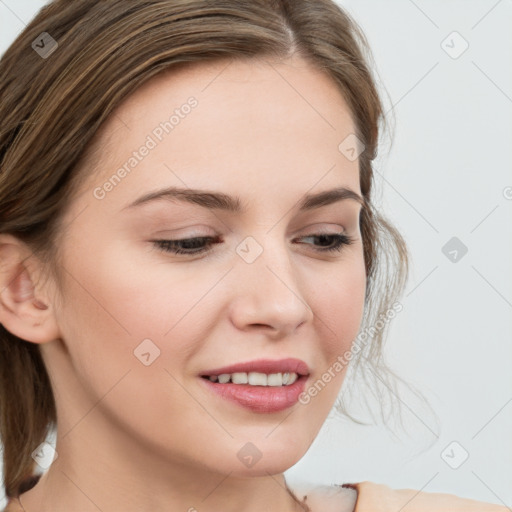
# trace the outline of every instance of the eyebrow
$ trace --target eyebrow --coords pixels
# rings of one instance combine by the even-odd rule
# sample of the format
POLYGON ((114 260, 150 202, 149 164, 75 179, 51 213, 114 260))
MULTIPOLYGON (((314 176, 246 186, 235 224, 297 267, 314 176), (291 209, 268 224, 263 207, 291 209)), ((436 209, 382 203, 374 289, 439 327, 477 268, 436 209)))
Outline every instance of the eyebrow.
MULTIPOLYGON (((233 213, 242 214, 246 212, 246 208, 242 204, 240 198, 236 196, 231 196, 221 192, 188 188, 169 187, 143 195, 122 209, 122 210, 135 208, 157 200, 166 200, 171 201, 176 200, 201 206, 205 208, 217 210, 222 210, 233 213)), ((366 204, 365 199, 360 195, 351 189, 344 187, 340 187, 313 194, 306 194, 301 200, 298 207, 301 212, 311 210, 345 200, 350 199, 357 201, 364 208, 366 204)))

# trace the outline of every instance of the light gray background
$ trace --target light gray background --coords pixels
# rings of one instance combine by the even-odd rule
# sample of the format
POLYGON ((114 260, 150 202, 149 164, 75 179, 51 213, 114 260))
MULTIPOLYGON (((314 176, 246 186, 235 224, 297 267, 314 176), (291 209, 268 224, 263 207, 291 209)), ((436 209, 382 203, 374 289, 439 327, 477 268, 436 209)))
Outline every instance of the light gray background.
MULTIPOLYGON (((327 484, 370 480, 398 488, 412 488, 432 492, 446 492, 512 507, 512 285, 512 187, 512 127, 512 0, 386 0, 346 0, 340 2, 363 27, 372 48, 379 78, 390 96, 383 91, 387 111, 397 119, 393 147, 383 145, 376 164, 377 182, 382 191, 382 209, 401 231, 409 245, 413 260, 410 280, 401 302, 405 308, 392 322, 386 352, 389 363, 402 376, 424 392, 440 419, 439 437, 432 416, 411 396, 403 395, 404 417, 409 429, 397 442, 383 426, 359 426, 340 418, 329 419, 307 455, 286 473, 292 486, 302 481, 327 484), (468 253, 454 263, 441 250, 455 236, 468 248, 468 253), (456 465, 465 450, 470 457, 455 470, 446 461, 456 465), (465 42, 452 32, 457 31, 470 47, 455 59, 465 42)), ((44 3, 39 0, 0 0, 0 54, 44 3)))

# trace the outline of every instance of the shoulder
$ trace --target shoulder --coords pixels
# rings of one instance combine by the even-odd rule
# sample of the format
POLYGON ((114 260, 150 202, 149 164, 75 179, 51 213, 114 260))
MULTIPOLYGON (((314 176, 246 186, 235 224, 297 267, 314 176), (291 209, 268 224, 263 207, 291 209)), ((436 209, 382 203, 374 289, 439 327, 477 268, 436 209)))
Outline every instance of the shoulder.
POLYGON ((343 484, 357 492, 357 500, 355 505, 354 512, 389 512, 399 510, 403 512, 433 512, 437 511, 464 512, 506 512, 510 510, 508 507, 474 500, 457 496, 452 494, 426 492, 413 489, 393 489, 386 485, 368 481, 364 481, 356 484, 343 484))
POLYGON ((357 497, 357 493, 356 489, 351 488, 340 485, 329 486, 327 485, 311 485, 302 484, 292 489, 297 499, 308 506, 312 512, 353 512, 357 497))

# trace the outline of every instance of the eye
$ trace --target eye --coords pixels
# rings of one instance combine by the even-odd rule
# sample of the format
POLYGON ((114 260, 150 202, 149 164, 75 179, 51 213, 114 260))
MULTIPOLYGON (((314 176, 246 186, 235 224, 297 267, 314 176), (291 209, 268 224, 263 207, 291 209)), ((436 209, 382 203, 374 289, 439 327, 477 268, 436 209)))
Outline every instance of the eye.
MULTIPOLYGON (((222 238, 218 237, 197 237, 185 239, 167 240, 152 240, 153 244, 162 251, 177 254, 193 255, 210 252, 212 249, 212 245, 222 242, 222 238)), ((300 239, 312 239, 319 242, 320 248, 313 249, 318 253, 341 251, 345 245, 349 245, 357 241, 344 233, 320 233, 300 237, 300 239)))
POLYGON ((326 252, 341 251, 344 245, 349 245, 355 242, 355 240, 349 236, 343 233, 339 233, 333 234, 323 233, 325 234, 319 234, 309 235, 301 238, 311 239, 315 239, 320 242, 321 249, 314 249, 319 252, 326 252))
POLYGON ((194 237, 194 238, 170 240, 153 240, 154 245, 163 251, 178 254, 187 254, 192 255, 207 252, 211 250, 211 245, 221 242, 220 237, 194 237), (206 246, 203 244, 207 242, 206 246))

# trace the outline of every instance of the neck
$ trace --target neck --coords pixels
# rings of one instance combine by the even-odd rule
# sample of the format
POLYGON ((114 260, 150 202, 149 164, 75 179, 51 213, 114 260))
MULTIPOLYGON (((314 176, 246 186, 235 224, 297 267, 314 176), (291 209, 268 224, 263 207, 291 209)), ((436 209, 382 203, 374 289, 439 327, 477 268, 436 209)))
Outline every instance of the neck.
POLYGON ((83 438, 79 447, 65 439, 56 445, 58 456, 34 486, 19 497, 24 512, 62 512, 70 510, 79 510, 85 512, 117 512, 121 510, 128 512, 142 511, 161 512, 172 510, 211 512, 221 510, 225 512, 302 512, 308 509, 300 503, 302 496, 294 497, 286 482, 283 474, 243 477, 215 472, 201 466, 160 460, 147 454, 137 453, 135 447, 131 457, 117 457, 112 445, 88 443, 83 438))

